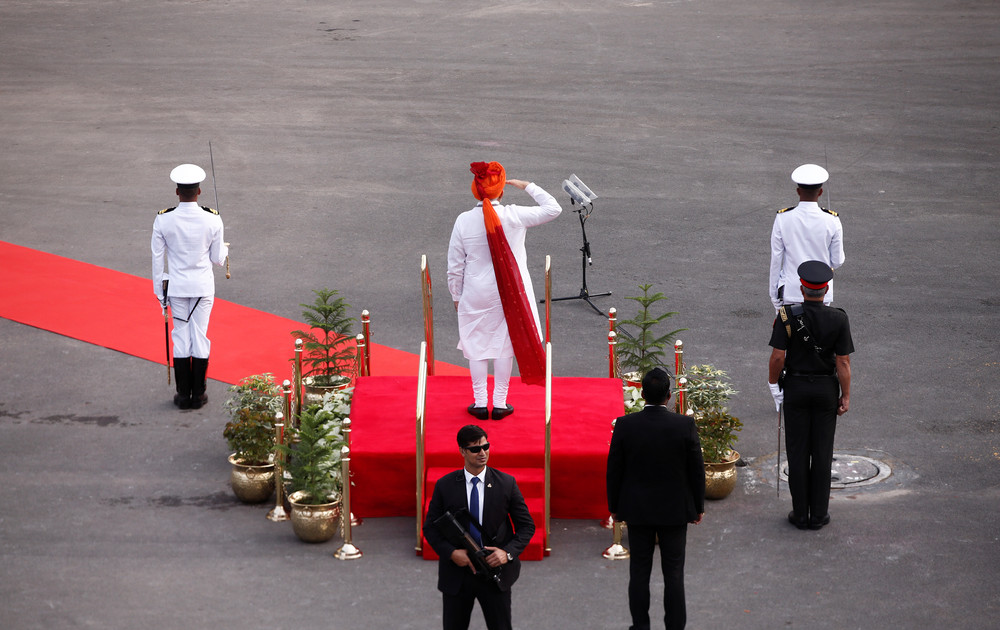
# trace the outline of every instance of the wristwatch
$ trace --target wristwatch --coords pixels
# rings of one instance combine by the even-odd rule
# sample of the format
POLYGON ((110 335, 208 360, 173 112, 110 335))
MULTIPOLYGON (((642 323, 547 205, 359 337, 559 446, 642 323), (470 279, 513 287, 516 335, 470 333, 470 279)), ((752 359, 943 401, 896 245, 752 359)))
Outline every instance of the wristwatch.
POLYGON ((507 552, 507 556, 508 562, 512 562, 514 558, 512 554, 509 552, 507 552))

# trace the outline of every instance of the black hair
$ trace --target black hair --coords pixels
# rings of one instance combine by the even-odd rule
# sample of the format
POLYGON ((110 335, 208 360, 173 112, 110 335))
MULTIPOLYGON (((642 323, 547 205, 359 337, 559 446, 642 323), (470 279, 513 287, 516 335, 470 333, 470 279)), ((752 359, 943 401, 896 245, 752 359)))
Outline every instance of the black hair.
POLYGON ((670 397, 670 375, 663 367, 656 367, 646 373, 642 380, 642 395, 647 404, 658 405, 665 403, 670 397))
POLYGON ((460 448, 464 448, 471 444, 477 442, 482 438, 486 438, 487 436, 486 432, 479 426, 470 424, 463 427, 457 432, 457 441, 460 448))

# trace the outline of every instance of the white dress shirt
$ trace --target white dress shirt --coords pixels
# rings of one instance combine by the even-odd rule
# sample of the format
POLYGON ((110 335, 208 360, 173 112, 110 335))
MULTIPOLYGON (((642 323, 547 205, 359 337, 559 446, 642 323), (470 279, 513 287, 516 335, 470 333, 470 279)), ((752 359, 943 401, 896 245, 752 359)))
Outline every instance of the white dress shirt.
MULTIPOLYGON (((500 298, 486 233, 482 204, 458 216, 454 226, 449 246, 448 261, 448 287, 453 300, 458 302, 459 348, 467 359, 475 360, 514 356, 500 298)), ((540 337, 541 329, 532 284, 526 261, 525 238, 527 228, 545 223, 554 219, 561 213, 561 206, 553 197, 534 183, 529 183, 525 190, 539 206, 501 205, 494 201, 493 206, 501 222, 507 240, 518 265, 524 287, 540 337)))
MULTIPOLYGON (((769 296, 776 310, 784 303, 799 303, 803 301, 797 267, 804 262, 814 260, 825 262, 833 269, 839 268, 845 260, 842 223, 838 217, 823 211, 817 202, 802 201, 794 208, 776 215, 771 233, 771 256, 769 278, 769 296), (782 300, 778 300, 778 288, 785 286, 782 300)), ((823 303, 830 304, 833 297, 833 281, 831 281, 823 303)))
POLYGON ((152 274, 154 293, 162 301, 162 280, 164 276, 164 258, 166 259, 169 276, 168 295, 176 297, 202 297, 214 295, 215 283, 212 264, 223 266, 229 249, 224 243, 224 232, 222 219, 219 215, 206 211, 195 202, 180 202, 173 211, 157 214, 154 223, 151 241, 152 259, 152 274))

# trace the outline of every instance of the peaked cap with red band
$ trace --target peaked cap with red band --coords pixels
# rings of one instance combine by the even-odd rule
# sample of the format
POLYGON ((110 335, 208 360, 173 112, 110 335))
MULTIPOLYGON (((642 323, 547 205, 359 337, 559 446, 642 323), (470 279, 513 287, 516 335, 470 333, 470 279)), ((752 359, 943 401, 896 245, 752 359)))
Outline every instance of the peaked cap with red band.
POLYGON ((821 261, 812 260, 802 263, 797 270, 802 285, 809 289, 819 290, 827 287, 829 282, 833 277, 833 270, 829 265, 821 261))
POLYGON ((475 162, 470 165, 470 170, 475 176, 471 186, 472 194, 482 202, 485 226, 499 294, 509 334, 517 361, 522 382, 535 385, 545 385, 545 354, 529 301, 523 282, 517 262, 506 238, 499 218, 490 200, 497 199, 502 195, 506 180, 505 169, 497 162, 475 162))

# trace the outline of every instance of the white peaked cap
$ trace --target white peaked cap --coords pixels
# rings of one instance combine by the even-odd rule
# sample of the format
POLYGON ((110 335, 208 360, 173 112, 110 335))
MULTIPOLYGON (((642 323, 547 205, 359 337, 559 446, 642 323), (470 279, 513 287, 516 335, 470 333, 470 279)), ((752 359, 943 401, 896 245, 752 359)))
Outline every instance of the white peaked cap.
POLYGON ((183 164, 174 168, 170 174, 170 178, 175 184, 186 185, 199 184, 206 179, 206 172, 199 166, 192 164, 183 164))
POLYGON ((829 178, 829 174, 825 168, 815 164, 805 164, 798 167, 792 172, 791 177, 792 181, 801 185, 819 185, 825 183, 829 178))

